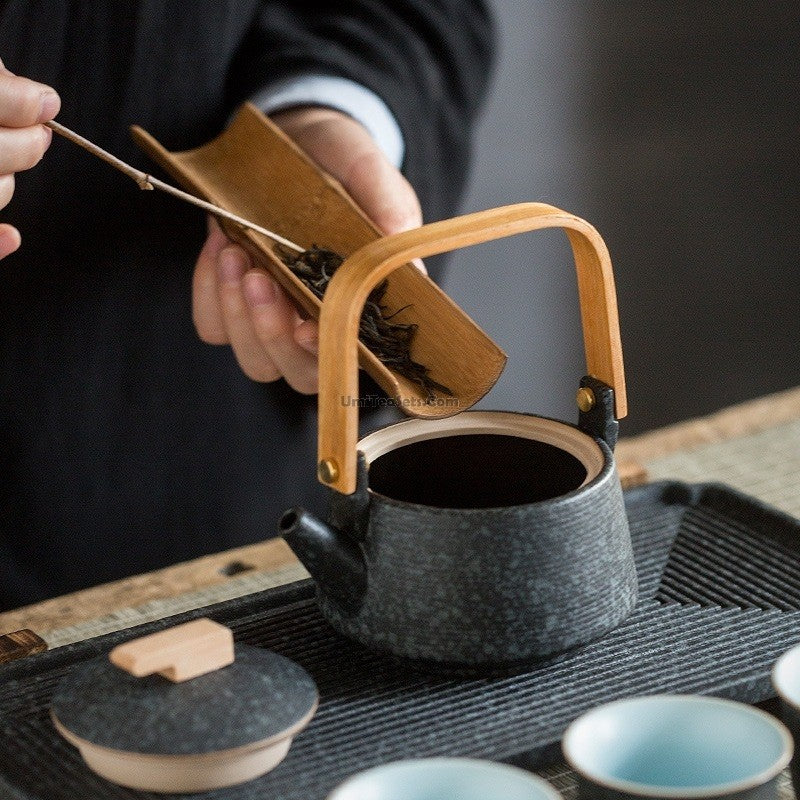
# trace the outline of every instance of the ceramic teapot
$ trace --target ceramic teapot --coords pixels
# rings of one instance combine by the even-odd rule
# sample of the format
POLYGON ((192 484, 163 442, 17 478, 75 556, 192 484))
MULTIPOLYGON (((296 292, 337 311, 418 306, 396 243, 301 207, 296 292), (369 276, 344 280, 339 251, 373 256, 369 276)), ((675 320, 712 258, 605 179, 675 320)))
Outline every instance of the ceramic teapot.
POLYGON ((331 489, 330 512, 325 523, 300 508, 289 509, 280 520, 279 531, 316 581, 321 611, 336 630, 368 646, 413 659, 463 666, 496 666, 546 657, 600 637, 629 616, 637 599, 637 581, 622 492, 613 457, 618 419, 627 412, 614 282, 608 252, 598 232, 584 220, 545 204, 525 203, 458 217, 380 239, 357 250, 337 271, 327 289, 320 318, 319 479, 331 489), (374 432, 357 443, 357 332, 362 309, 371 289, 407 261, 523 232, 552 227, 566 229, 577 267, 588 374, 580 381, 578 425, 532 415, 499 411, 465 411, 443 419, 410 419, 374 432))

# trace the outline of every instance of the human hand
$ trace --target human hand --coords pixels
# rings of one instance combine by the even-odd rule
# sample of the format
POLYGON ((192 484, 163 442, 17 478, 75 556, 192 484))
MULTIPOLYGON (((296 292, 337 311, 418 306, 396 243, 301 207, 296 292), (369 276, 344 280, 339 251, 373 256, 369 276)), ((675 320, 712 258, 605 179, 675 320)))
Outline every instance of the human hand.
MULTIPOLYGON (((302 317, 293 302, 274 279, 261 269, 254 268, 248 253, 228 239, 213 219, 209 219, 208 237, 197 261, 193 279, 193 319, 200 338, 209 344, 230 344, 245 375, 256 381, 269 382, 283 377, 298 393, 311 394, 317 392, 317 360, 318 324, 302 317)), ((272 119, 327 172, 340 181, 356 202, 384 233, 393 233, 419 226, 423 220, 418 200, 410 184, 386 158, 362 125, 343 113, 325 108, 310 107, 289 110, 272 115, 272 119)))
MULTIPOLYGON (((41 123, 51 120, 60 111, 60 100, 55 91, 44 85, 25 78, 13 75, 0 61, 0 210, 11 201, 15 187, 15 173, 35 166, 42 158, 52 139, 52 131, 41 123)), ((18 230, 11 225, 0 222, 0 260, 20 247, 21 239, 18 230)))

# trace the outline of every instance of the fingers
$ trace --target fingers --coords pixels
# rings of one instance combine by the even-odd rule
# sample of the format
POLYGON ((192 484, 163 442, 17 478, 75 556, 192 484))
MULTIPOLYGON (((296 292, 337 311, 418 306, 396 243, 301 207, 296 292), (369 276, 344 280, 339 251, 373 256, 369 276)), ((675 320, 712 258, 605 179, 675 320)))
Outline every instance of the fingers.
POLYGON ((228 341, 243 372, 252 380, 264 382, 274 381, 281 377, 281 373, 269 357, 256 335, 249 308, 242 291, 242 279, 250 264, 247 254, 239 247, 231 245, 220 252, 217 262, 218 292, 221 313, 228 341))
POLYGON ((3 68, 0 74, 0 127, 25 128, 51 120, 57 115, 60 109, 60 99, 57 93, 49 87, 26 78, 13 75, 3 68))
POLYGON ((289 298, 267 274, 259 270, 249 269, 249 260, 243 250, 234 245, 222 251, 219 260, 219 298, 227 335, 240 367, 247 376, 256 381, 269 382, 283 377, 291 387, 302 393, 314 393, 317 387, 316 370, 316 357, 294 341, 294 330, 301 322, 298 312, 289 298))
POLYGON ((15 179, 13 174, 7 174, 5 175, 0 175, 0 208, 4 208, 10 201, 13 195, 15 187, 15 179))
POLYGON ((209 217, 207 240, 198 257, 193 277, 192 294, 192 309, 193 321, 200 338, 210 344, 220 345, 229 343, 219 301, 218 290, 217 266, 220 252, 231 243, 213 218, 209 217))
MULTIPOLYGON (((60 109, 60 100, 57 94, 47 86, 11 74, 0 61, 0 208, 4 208, 11 200, 15 186, 14 173, 33 167, 41 160, 52 139, 52 131, 40 124, 53 118, 60 109)), ((15 251, 20 245, 20 234, 14 227, 0 223, 0 259, 15 251)))
POLYGON ((317 322, 313 320, 302 320, 295 328, 293 334, 295 342, 303 349, 316 355, 318 354, 319 344, 319 327, 317 322))
POLYGON ((214 344, 229 344, 243 372, 252 379, 261 382, 269 382, 284 378, 296 391, 311 394, 317 390, 316 323, 302 319, 293 303, 272 278, 262 271, 253 269, 248 253, 228 239, 214 220, 210 220, 208 238, 198 258, 193 279, 193 318, 199 335, 204 341, 214 344))
MULTIPOLYGON (((6 224, 0 224, 0 259, 1 259, 17 250, 21 243, 21 238, 17 229, 10 225, 6 224)), ((15 180, 13 175, 2 175, 0 178, 0 208, 4 208, 8 203, 13 195, 15 184, 15 180)))
POLYGON ((317 360, 315 352, 309 352, 309 348, 314 348, 313 331, 307 330, 314 324, 301 319, 294 304, 270 276, 259 270, 251 270, 243 276, 243 293, 250 312, 250 317, 256 337, 276 369, 296 391, 306 394, 316 393, 317 389, 317 360), (303 325, 303 331, 299 343, 296 337, 296 330, 303 325))
POLYGON ((40 161, 52 141, 52 131, 44 126, 36 125, 28 128, 7 128, 0 127, 0 174, 4 175, 28 169, 34 166, 40 161))
POLYGON ((0 224, 0 259, 12 253, 20 247, 21 239, 19 232, 13 226, 6 224, 0 224))

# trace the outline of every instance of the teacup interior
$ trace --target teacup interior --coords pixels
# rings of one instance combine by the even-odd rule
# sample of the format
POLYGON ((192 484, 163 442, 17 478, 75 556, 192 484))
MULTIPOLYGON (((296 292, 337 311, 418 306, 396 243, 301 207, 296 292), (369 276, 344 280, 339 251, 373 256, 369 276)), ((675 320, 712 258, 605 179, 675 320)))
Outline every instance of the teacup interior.
POLYGON ((659 696, 609 704, 589 713, 575 723, 565 736, 564 751, 569 761, 579 772, 601 784, 631 790, 644 796, 667 796, 658 791, 678 790, 681 797, 690 796, 693 789, 699 796, 713 787, 758 785, 778 773, 788 762, 792 747, 787 733, 778 722, 764 713, 741 704, 708 698, 672 696, 659 696))
POLYGON ((329 800, 433 800, 487 800, 494 798, 505 800, 560 800, 560 795, 541 779, 515 768, 499 764, 470 759, 432 758, 397 762, 366 771, 348 780, 331 795, 329 800))
POLYGON ((404 422, 366 437, 359 445, 369 462, 369 487, 373 492, 397 500, 442 508, 490 508, 520 505, 556 498, 577 489, 599 474, 604 462, 602 452, 594 440, 568 425, 532 416, 502 412, 471 412, 448 420, 404 422))

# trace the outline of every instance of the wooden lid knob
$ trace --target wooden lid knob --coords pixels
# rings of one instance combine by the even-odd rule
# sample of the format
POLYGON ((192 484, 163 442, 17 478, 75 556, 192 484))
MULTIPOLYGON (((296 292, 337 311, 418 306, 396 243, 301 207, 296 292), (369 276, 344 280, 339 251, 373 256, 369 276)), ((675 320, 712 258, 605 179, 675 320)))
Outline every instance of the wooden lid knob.
POLYGON ((234 663, 233 633, 229 628, 206 618, 202 618, 127 642, 114 648, 109 654, 110 661, 117 667, 136 677, 142 677, 156 673, 174 682, 182 682, 234 663))

